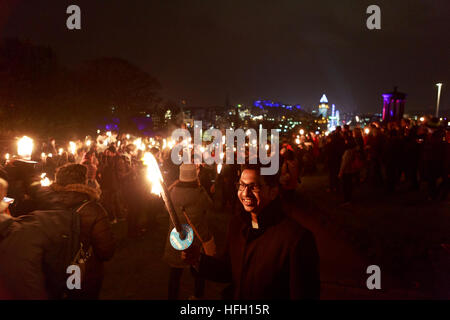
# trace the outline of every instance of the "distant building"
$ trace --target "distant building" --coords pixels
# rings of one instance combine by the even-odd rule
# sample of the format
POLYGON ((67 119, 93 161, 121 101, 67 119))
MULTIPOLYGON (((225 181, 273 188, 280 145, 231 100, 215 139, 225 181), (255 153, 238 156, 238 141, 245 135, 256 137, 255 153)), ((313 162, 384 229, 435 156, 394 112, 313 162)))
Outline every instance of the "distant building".
POLYGON ((319 113, 323 118, 327 118, 328 108, 329 110, 328 100, 325 94, 324 93, 320 100, 320 103, 318 107, 319 111, 319 113))
POLYGON ((397 91, 397 87, 395 87, 393 92, 382 94, 383 98, 383 110, 382 115, 383 121, 388 122, 393 121, 397 121, 403 118, 405 103, 406 98, 406 94, 397 91))

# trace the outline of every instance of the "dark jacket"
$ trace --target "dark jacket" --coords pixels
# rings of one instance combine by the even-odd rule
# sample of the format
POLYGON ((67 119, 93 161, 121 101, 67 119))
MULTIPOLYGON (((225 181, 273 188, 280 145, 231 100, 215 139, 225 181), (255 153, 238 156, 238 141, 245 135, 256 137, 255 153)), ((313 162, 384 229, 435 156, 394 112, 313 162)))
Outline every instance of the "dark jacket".
POLYGON ((97 298, 100 290, 103 278, 103 262, 111 259, 115 250, 115 242, 114 237, 106 212, 98 202, 100 195, 99 191, 88 186, 79 184, 68 185, 64 187, 53 184, 47 192, 43 193, 38 201, 38 210, 45 210, 70 209, 76 209, 86 200, 93 201, 80 209, 80 240, 86 249, 92 246, 93 251, 93 255, 88 261, 86 268, 86 277, 81 290, 77 291, 77 294, 80 298, 93 299, 97 298))
POLYGON ((250 214, 242 211, 230 220, 226 250, 222 261, 202 254, 199 267, 199 273, 209 280, 223 282, 232 282, 234 299, 318 299, 320 294, 319 258, 314 237, 311 232, 301 226, 296 222, 282 213, 280 200, 276 199, 264 209, 259 218, 259 229, 252 229, 250 214))
MULTIPOLYGON (((42 266, 43 247, 45 246, 46 240, 45 234, 38 227, 29 224, 29 227, 24 229, 12 217, 5 214, 0 214, 0 300, 5 299, 47 299, 48 295, 45 288, 45 279, 42 266), (16 237, 7 237, 12 233, 20 229, 20 235, 16 237)), ((25 219, 30 216, 25 216, 20 219, 25 219)))

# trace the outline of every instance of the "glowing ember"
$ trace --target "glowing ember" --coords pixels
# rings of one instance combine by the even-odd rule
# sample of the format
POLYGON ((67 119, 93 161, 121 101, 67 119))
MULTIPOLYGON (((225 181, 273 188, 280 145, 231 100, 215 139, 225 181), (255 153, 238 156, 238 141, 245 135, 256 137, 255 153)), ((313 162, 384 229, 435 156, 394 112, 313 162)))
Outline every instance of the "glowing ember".
POLYGON ((146 175, 147 178, 151 184, 152 189, 151 190, 152 193, 156 195, 161 195, 161 194, 163 190, 161 184, 163 180, 159 167, 156 160, 152 154, 153 153, 147 152, 144 155, 143 159, 143 163, 147 166, 147 170, 146 175))

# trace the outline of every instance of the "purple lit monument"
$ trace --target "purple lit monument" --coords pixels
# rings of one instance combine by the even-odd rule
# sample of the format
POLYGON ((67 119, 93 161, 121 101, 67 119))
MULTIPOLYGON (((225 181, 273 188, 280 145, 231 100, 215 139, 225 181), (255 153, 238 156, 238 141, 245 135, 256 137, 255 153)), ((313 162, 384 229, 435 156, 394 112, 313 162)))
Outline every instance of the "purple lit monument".
POLYGON ((388 122, 393 121, 397 121, 403 118, 405 102, 406 98, 406 94, 397 91, 397 87, 395 87, 393 92, 389 93, 382 94, 383 98, 383 121, 388 122))

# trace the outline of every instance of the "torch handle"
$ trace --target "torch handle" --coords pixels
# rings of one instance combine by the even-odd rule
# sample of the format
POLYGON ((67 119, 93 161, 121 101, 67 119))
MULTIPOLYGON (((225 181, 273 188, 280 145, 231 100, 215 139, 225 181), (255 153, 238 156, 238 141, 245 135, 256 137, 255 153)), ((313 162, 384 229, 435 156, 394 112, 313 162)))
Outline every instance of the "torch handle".
POLYGON ((163 190, 162 195, 164 201, 169 214, 171 220, 174 225, 176 230, 179 234, 180 239, 183 240, 185 239, 186 235, 183 229, 182 228, 175 210, 172 202, 170 199, 170 195, 167 187, 163 181, 161 181, 161 185, 163 190))

